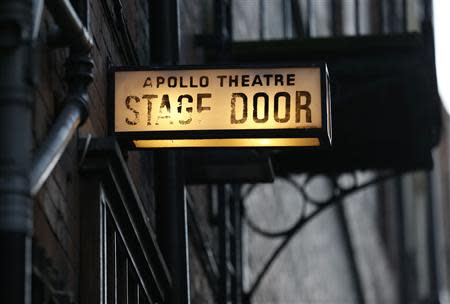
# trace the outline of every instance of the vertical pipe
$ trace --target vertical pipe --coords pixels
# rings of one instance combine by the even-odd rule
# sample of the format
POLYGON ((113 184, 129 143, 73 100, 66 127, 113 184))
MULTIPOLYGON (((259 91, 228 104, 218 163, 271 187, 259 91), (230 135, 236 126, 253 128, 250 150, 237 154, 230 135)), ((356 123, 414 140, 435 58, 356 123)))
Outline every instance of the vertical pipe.
POLYGON ((401 177, 396 177, 394 181, 395 185, 396 199, 396 204, 397 208, 396 213, 396 222, 397 226, 396 228, 398 248, 399 273, 398 280, 398 285, 399 303, 404 304, 409 304, 408 283, 408 260, 406 247, 405 232, 405 225, 404 202, 403 185, 401 177))
POLYGON ((287 8, 286 1, 288 0, 282 0, 282 7, 283 13, 282 11, 283 17, 283 39, 286 40, 287 38, 287 8))
POLYGON ((151 59, 153 63, 157 63, 169 65, 178 63, 179 53, 179 25, 178 0, 164 0, 166 1, 151 0, 149 8, 150 14, 150 33, 151 43, 150 47, 151 59))
POLYGON ((299 38, 304 38, 305 34, 303 23, 302 12, 303 11, 300 6, 298 0, 290 0, 291 5, 293 34, 294 37, 298 39, 299 38))
POLYGON ((332 30, 333 36, 339 36, 343 34, 342 25, 342 19, 343 9, 341 0, 332 0, 332 30))
POLYGON ((233 39, 233 26, 232 21, 233 23, 232 14, 232 0, 227 0, 226 5, 225 12, 226 16, 225 17, 226 23, 226 27, 227 37, 226 35, 227 40, 226 43, 231 43, 231 42, 233 39))
POLYGON ((219 60, 226 62, 227 56, 229 56, 227 50, 231 41, 232 37, 231 0, 218 0, 214 2, 214 32, 217 42, 218 42, 219 60))
POLYGON ((387 11, 388 21, 388 28, 387 32, 391 34, 392 33, 396 33, 394 32, 398 31, 398 17, 396 7, 396 2, 392 1, 388 1, 387 11))
POLYGON ((429 298, 429 303, 439 303, 439 272, 440 270, 438 266, 436 249, 437 247, 437 232, 435 228, 436 223, 439 223, 439 220, 435 218, 436 210, 436 201, 433 192, 434 187, 433 176, 433 172, 426 172, 427 203, 426 220, 426 228, 428 251, 428 256, 429 290, 430 291, 429 298))
POLYGON ((260 0, 259 3, 260 8, 259 19, 260 29, 259 27, 260 33, 259 32, 260 37, 260 40, 264 40, 264 36, 265 30, 264 32, 265 26, 265 0, 260 0))
POLYGON ((229 254, 230 250, 230 246, 227 225, 228 227, 229 211, 229 200, 227 196, 227 192, 224 185, 218 185, 219 211, 219 255, 219 299, 221 304, 225 304, 229 303, 230 299, 230 278, 228 270, 229 254))
POLYGON ((214 22, 214 30, 216 39, 219 41, 219 47, 221 48, 223 47, 224 39, 224 26, 223 26, 225 21, 224 18, 225 17, 224 10, 224 0, 214 1, 214 17, 215 15, 214 22))
POLYGON ((433 1, 431 0, 423 0, 424 17, 424 21, 428 22, 432 22, 433 15, 432 10, 433 12, 433 1))
MULTIPOLYGON (((169 290, 167 304, 190 304, 189 280, 188 238, 187 229, 187 211, 182 152, 171 150, 165 150, 155 153, 155 187, 156 209, 156 224, 157 240, 168 266, 172 279, 172 290, 169 290)), ((151 35, 151 54, 152 62, 169 65, 178 64, 179 30, 178 0, 153 0, 150 5, 151 35)))
POLYGON ((333 36, 337 36, 337 25, 337 0, 332 0, 331 6, 332 14, 332 30, 333 36))
POLYGON ((0 267, 1 271, 0 280, 0 298, 2 303, 18 304, 23 303, 31 303, 31 238, 33 225, 32 220, 32 202, 29 191, 29 171, 31 166, 32 152, 32 85, 30 64, 32 25, 32 1, 28 0, 0 1, 0 244, 1 252, 0 267))
POLYGON ((309 38, 311 37, 311 28, 312 10, 312 5, 311 0, 307 0, 307 4, 306 13, 307 11, 306 20, 306 28, 305 33, 306 31, 306 37, 309 38))
MULTIPOLYGON (((385 13, 385 5, 384 0, 379 0, 378 12, 379 28, 379 33, 382 34, 385 32, 385 17, 384 19, 385 13)), ((374 0, 375 2, 377 1, 375 0, 374 0)))
POLYGON ((360 34, 360 1, 358 0, 354 0, 355 2, 355 8, 354 6, 355 12, 354 10, 355 16, 355 32, 358 37, 360 34))
POLYGON ((242 304, 243 285, 242 287, 243 280, 242 267, 243 263, 242 246, 242 220, 241 205, 240 185, 233 185, 233 205, 231 210, 232 214, 234 230, 234 250, 232 250, 232 257, 234 262, 235 268, 233 283, 234 285, 232 289, 233 294, 232 297, 234 301, 233 304, 242 304))
POLYGON ((155 186, 156 208, 156 225, 157 239, 163 255, 167 263, 172 279, 172 288, 167 296, 169 304, 185 304, 190 303, 189 284, 189 268, 188 253, 186 199, 184 185, 184 177, 181 159, 181 155, 175 151, 160 151, 156 156, 156 168, 155 186))
POLYGON ((405 34, 408 30, 408 4, 407 0, 402 0, 402 30, 405 34))

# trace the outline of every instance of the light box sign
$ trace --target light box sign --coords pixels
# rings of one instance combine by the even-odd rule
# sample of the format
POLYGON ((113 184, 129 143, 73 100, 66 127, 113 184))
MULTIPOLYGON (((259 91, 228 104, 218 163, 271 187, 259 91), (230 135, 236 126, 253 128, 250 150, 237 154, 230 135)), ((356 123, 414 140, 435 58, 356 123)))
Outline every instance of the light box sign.
POLYGON ((307 147, 330 146, 331 140, 330 94, 326 64, 308 66, 219 67, 198 66, 194 67, 153 67, 145 68, 117 67, 113 69, 114 83, 113 92, 114 98, 113 132, 120 140, 129 142, 133 148, 183 148, 206 147, 307 147))

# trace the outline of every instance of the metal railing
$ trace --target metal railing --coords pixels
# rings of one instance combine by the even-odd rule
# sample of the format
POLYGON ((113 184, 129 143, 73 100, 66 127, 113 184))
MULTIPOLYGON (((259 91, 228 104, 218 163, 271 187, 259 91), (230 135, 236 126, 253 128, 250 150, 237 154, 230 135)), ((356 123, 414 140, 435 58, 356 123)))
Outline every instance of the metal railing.
MULTIPOLYGON (((431 21, 431 1, 423 0, 419 6, 416 2, 405 0, 380 0, 372 1, 350 0, 323 0, 319 1, 307 0, 286 0, 278 1, 256 0, 243 1, 232 1, 231 7, 235 6, 232 10, 232 23, 228 29, 237 40, 271 40, 302 39, 306 38, 340 36, 356 36, 370 34, 383 34, 402 33, 420 29, 420 24, 415 26, 412 16, 423 16, 423 21, 431 21), (248 38, 232 31, 241 22, 247 23, 251 33, 247 33, 248 38), (243 9, 249 16, 257 14, 256 18, 242 18, 242 16, 236 16, 236 11, 243 9), (273 27, 279 29, 274 32, 273 27)), ((226 29, 226 24, 221 25, 226 29)))

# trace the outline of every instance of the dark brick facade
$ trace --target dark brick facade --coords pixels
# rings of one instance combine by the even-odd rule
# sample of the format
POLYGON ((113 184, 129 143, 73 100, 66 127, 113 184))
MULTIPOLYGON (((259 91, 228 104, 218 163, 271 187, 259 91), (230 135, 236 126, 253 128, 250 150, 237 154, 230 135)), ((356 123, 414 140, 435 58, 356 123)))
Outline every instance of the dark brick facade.
MULTIPOLYGON (((90 116, 71 141, 62 158, 36 198, 34 208, 34 254, 40 256, 35 259, 38 268, 45 268, 43 272, 55 270, 59 287, 78 303, 80 283, 80 252, 87 249, 80 247, 80 229, 85 223, 80 214, 81 193, 85 191, 80 173, 80 152, 83 148, 79 142, 80 139, 89 136, 94 138, 108 136, 108 115, 112 102, 108 97, 108 70, 111 65, 150 65, 150 48, 159 46, 150 46, 149 27, 149 2, 144 0, 115 1, 110 0, 89 1, 90 16, 88 25, 94 41, 94 46, 91 53, 95 66, 94 70, 95 78, 89 89, 90 108, 90 116), (48 262, 42 265, 42 258, 48 262)), ((47 44, 47 36, 54 23, 50 14, 45 10, 40 31, 36 57, 38 64, 39 83, 34 102, 34 135, 35 149, 41 145, 59 112, 63 108, 67 85, 64 77, 65 73, 64 64, 69 53, 67 49, 52 49, 47 44)), ((127 160, 128 167, 146 212, 144 216, 155 230, 154 174, 153 152, 123 152, 127 160)), ((198 7, 184 1, 181 7, 188 8, 181 18, 182 27, 186 33, 182 33, 182 61, 201 62, 200 54, 193 46, 193 35, 200 32, 200 0, 198 7)), ((212 295, 206 282, 194 249, 190 248, 191 262, 190 269, 194 280, 191 284, 193 299, 202 299, 193 303, 211 302, 212 295)))

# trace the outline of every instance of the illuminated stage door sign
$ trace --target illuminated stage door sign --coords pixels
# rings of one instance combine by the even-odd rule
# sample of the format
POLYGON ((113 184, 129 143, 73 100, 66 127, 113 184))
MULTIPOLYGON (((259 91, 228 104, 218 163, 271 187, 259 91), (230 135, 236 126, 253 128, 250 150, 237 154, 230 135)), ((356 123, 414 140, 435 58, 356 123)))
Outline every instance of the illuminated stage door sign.
POLYGON ((233 68, 191 67, 161 68, 114 68, 114 133, 120 140, 129 142, 133 148, 225 147, 297 147, 330 146, 331 140, 329 83, 325 64, 295 67, 253 67, 233 68))

